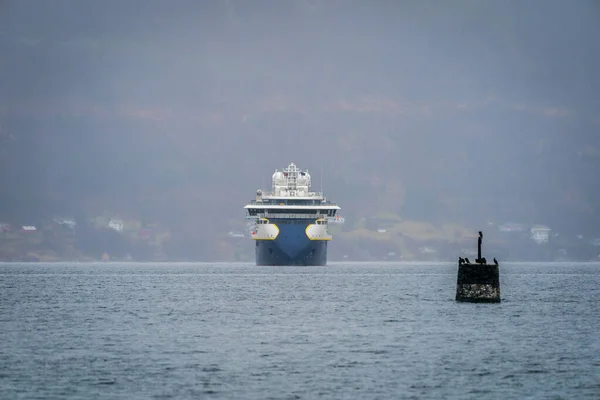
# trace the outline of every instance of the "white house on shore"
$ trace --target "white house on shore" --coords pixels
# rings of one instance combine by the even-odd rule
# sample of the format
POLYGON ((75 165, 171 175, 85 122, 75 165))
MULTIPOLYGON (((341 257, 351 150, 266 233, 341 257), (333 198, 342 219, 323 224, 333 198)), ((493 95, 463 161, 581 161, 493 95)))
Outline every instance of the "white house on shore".
POLYGON ((501 232, 526 232, 526 225, 521 223, 507 222, 509 223, 505 223, 498 226, 498 230, 501 232))
POLYGON ((110 220, 108 226, 112 229, 119 232, 123 231, 124 226, 123 221, 119 220, 110 220))
POLYGON ((74 219, 75 218, 67 218, 59 217, 55 217, 54 220, 55 223, 59 225, 65 226, 72 229, 76 227, 77 224, 76 223, 74 219))
POLYGON ((535 225, 531 227, 530 231, 531 235, 531 239, 537 243, 537 244, 541 244, 548 243, 551 230, 550 228, 544 225, 535 225))

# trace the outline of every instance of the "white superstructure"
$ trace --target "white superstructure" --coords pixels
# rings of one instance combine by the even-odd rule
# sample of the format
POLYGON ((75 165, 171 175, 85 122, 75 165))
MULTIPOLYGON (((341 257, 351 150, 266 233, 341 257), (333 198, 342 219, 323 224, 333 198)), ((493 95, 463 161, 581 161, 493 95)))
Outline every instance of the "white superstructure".
POLYGON ((336 204, 329 202, 321 192, 314 192, 310 190, 311 184, 311 177, 308 171, 302 171, 292 162, 288 167, 280 171, 276 169, 272 177, 272 183, 271 192, 266 193, 259 189, 256 194, 256 199, 245 206, 247 213, 246 218, 257 220, 255 233, 251 236, 255 239, 274 240, 279 234, 278 224, 294 222, 301 223, 307 223, 306 235, 311 239, 327 240, 331 238, 327 233, 327 225, 328 219, 334 218, 340 207, 336 204))
POLYGON ((293 217, 294 211, 311 209, 320 218, 334 217, 337 211, 340 207, 328 201, 321 192, 314 192, 310 190, 311 184, 311 177, 308 171, 301 171, 293 162, 289 166, 281 171, 276 170, 272 177, 272 191, 268 193, 263 192, 261 189, 257 190, 256 200, 246 205, 245 209, 249 211, 247 217, 252 219, 259 218, 259 213, 250 212, 250 210, 262 211, 267 213, 271 210, 278 210, 278 214, 284 214, 284 210, 289 211, 289 217, 293 217))

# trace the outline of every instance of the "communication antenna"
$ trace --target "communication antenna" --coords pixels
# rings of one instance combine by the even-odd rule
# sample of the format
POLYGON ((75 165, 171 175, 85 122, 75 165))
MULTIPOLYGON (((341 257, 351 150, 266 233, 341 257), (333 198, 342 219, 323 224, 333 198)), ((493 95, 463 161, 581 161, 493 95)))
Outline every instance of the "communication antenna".
POLYGON ((323 181, 324 177, 323 170, 323 161, 321 161, 321 174, 320 172, 321 177, 320 181, 321 185, 320 191, 321 193, 321 197, 323 194, 323 181))

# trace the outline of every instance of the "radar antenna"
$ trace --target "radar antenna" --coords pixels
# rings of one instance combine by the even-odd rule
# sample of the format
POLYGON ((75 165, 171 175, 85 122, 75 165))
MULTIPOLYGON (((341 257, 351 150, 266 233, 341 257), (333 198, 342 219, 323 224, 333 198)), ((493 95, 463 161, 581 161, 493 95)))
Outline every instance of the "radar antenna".
POLYGON ((323 171, 323 161, 321 161, 321 171, 320 175, 321 175, 320 183, 321 189, 320 187, 321 196, 323 193, 323 174, 324 176, 323 171))

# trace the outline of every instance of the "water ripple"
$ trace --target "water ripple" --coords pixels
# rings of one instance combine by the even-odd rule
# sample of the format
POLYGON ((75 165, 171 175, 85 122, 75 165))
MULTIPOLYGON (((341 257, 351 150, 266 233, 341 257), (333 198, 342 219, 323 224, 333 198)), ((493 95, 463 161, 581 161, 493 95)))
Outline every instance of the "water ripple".
POLYGON ((557 398, 597 399, 599 394, 600 355, 600 264, 512 264, 501 267, 502 304, 458 304, 454 300, 456 266, 451 264, 332 264, 328 267, 262 268, 246 264, 0 264, 0 398, 168 399, 172 398, 261 399, 364 398, 393 399, 488 399, 557 398))

